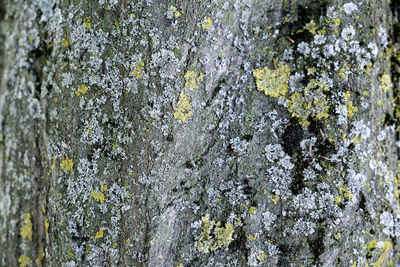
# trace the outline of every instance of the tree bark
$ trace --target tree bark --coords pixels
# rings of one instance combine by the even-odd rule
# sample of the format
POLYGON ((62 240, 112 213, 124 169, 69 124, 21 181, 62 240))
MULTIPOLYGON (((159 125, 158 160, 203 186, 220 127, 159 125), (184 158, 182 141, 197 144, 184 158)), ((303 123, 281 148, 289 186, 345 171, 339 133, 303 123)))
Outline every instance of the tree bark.
POLYGON ((110 0, 88 1, 64 0, 0 0, 1 37, 0 46, 0 266, 321 266, 388 266, 400 263, 399 166, 399 78, 400 54, 398 42, 400 30, 398 17, 400 6, 395 0, 340 1, 294 0, 207 1, 197 0, 110 0))

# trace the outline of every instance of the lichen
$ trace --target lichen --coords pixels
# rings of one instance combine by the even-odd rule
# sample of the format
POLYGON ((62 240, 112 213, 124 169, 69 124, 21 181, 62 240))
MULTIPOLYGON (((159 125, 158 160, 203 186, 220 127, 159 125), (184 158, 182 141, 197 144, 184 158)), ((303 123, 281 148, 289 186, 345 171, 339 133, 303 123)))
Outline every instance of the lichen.
POLYGON ((142 76, 144 72, 144 62, 140 61, 136 64, 136 66, 134 70, 132 70, 132 74, 138 79, 142 79, 142 76))
POLYGON ((339 184, 339 195, 334 198, 335 201, 337 205, 340 205, 345 198, 351 199, 352 198, 352 194, 351 193, 347 188, 345 185, 341 184, 340 186, 339 184))
POLYGON ((251 214, 255 214, 257 212, 257 208, 253 206, 249 208, 249 213, 251 214))
POLYGON ((385 72, 382 76, 381 79, 381 87, 384 92, 388 91, 387 90, 391 88, 392 84, 391 78, 390 75, 385 72))
POLYGON ((20 234, 23 239, 29 238, 27 239, 32 240, 32 228, 31 213, 27 212, 26 211, 26 215, 24 219, 24 225, 20 227, 20 234))
POLYGON ((352 117, 355 113, 356 112, 358 111, 358 108, 354 106, 353 107, 353 103, 350 99, 350 93, 351 92, 347 91, 344 93, 344 97, 347 103, 347 113, 348 117, 352 117))
POLYGON ((297 92, 291 95, 288 105, 288 110, 291 112, 292 116, 299 119, 299 123, 303 126, 309 126, 310 124, 309 117, 319 120, 329 117, 329 109, 330 109, 328 97, 323 92, 329 90, 325 83, 318 83, 315 79, 311 79, 306 87, 302 93, 297 92))
POLYGON ((48 218, 46 218, 45 221, 44 225, 45 223, 45 232, 48 233, 48 229, 50 225, 49 222, 48 218))
POLYGON ((206 17, 208 18, 204 18, 202 25, 202 29, 205 30, 206 30, 210 29, 212 25, 212 21, 210 17, 206 17))
POLYGON ((188 111, 192 109, 192 106, 187 96, 184 92, 181 92, 179 98, 179 100, 175 108, 174 116, 175 118, 181 120, 184 124, 191 115, 191 113, 192 112, 188 111))
POLYGON ((69 43, 67 39, 63 39, 61 42, 61 45, 65 47, 68 47, 69 45, 69 43))
POLYGON ((42 261, 43 260, 45 255, 43 247, 41 247, 39 251, 38 257, 35 259, 35 263, 36 265, 40 265, 42 261))
POLYGON ((85 17, 83 20, 83 22, 87 30, 89 30, 91 27, 91 19, 89 17, 85 17))
POLYGON ((72 159, 71 161, 67 155, 66 157, 64 157, 60 164, 61 169, 62 169, 66 171, 70 171, 72 168, 74 164, 73 165, 72 159))
POLYGON ((31 260, 30 257, 23 255, 21 255, 18 259, 19 266, 22 267, 29 266, 31 264, 31 260))
POLYGON ((225 227, 221 227, 221 221, 215 222, 214 220, 210 220, 209 216, 203 216, 202 218, 203 226, 201 235, 197 243, 197 247, 199 252, 205 253, 209 253, 210 251, 214 251, 224 246, 228 247, 230 243, 234 240, 233 235, 235 227, 229 223, 225 223, 225 227))
POLYGON ((98 239, 103 238, 104 235, 104 231, 102 227, 101 226, 98 232, 97 231, 95 236, 97 240, 98 239))
POLYGON ((392 261, 388 259, 388 254, 390 254, 393 250, 393 246, 391 242, 389 241, 385 241, 383 242, 383 246, 381 249, 381 255, 375 264, 376 267, 388 266, 392 266, 392 261))
POLYGON ((254 70, 253 74, 256 79, 256 83, 258 91, 264 92, 267 96, 274 97, 285 96, 288 91, 288 84, 290 72, 289 66, 284 64, 280 62, 277 67, 277 68, 273 70, 267 67, 262 68, 254 70))
POLYGON ((314 20, 312 20, 307 24, 305 25, 304 29, 308 30, 311 33, 315 35, 316 34, 317 34, 316 30, 317 28, 316 24, 314 20))
POLYGON ((78 88, 75 92, 76 95, 79 96, 82 94, 82 95, 86 93, 88 91, 88 87, 84 85, 81 85, 80 88, 78 88))
POLYGON ((107 185, 103 185, 100 190, 100 192, 99 192, 95 190, 91 192, 91 196, 98 202, 100 203, 104 203, 105 199, 104 193, 103 193, 106 189, 107 191, 107 185))
POLYGON ((203 81, 204 77, 204 76, 201 72, 198 76, 194 71, 187 71, 184 76, 185 80, 186 80, 185 85, 185 87, 191 90, 193 90, 198 89, 198 85, 203 81))

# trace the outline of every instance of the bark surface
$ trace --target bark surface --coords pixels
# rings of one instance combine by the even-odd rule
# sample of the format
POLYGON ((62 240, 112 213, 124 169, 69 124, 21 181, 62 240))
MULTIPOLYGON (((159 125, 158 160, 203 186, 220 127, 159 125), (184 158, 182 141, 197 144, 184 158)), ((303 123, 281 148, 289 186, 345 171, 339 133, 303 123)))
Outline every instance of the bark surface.
POLYGON ((7 266, 379 266, 388 266, 400 263, 399 165, 398 158, 400 114, 399 95, 400 52, 398 42, 400 27, 398 17, 400 6, 395 0, 323 0, 214 0, 210 1, 196 0, 110 0, 88 1, 66 0, 0 0, 0 266, 7 266))

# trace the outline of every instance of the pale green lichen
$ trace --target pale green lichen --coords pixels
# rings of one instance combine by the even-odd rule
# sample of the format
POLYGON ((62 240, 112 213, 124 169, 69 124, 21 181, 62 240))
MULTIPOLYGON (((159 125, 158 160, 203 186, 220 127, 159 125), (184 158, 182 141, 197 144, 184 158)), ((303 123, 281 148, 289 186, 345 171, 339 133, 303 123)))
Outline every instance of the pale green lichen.
POLYGON ((289 66, 284 64, 280 62, 277 67, 277 68, 273 70, 267 67, 262 68, 254 70, 253 74, 256 79, 256 83, 258 91, 264 92, 267 96, 274 97, 285 96, 288 91, 288 84, 290 72, 289 66))
POLYGON ((288 104, 288 108, 292 115, 294 117, 299 119, 299 123, 303 126, 309 126, 310 124, 309 117, 311 117, 318 120, 322 120, 324 118, 328 118, 329 114, 329 101, 327 97, 323 92, 329 89, 326 85, 326 83, 318 83, 315 79, 311 79, 302 94, 297 92, 292 94, 288 104))
POLYGON ((187 96, 184 92, 181 92, 180 95, 179 100, 175 108, 174 116, 175 118, 181 120, 184 124, 191 115, 191 113, 192 112, 188 111, 192 109, 192 105, 191 105, 189 100, 187 96))
POLYGON ((203 225, 202 232, 200 238, 197 242, 197 247, 199 252, 208 253, 211 251, 214 251, 224 246, 228 247, 230 243, 234 240, 233 235, 235 227, 229 223, 225 223, 225 227, 221 227, 221 221, 215 222, 214 220, 210 220, 209 216, 203 216, 202 219, 203 225))

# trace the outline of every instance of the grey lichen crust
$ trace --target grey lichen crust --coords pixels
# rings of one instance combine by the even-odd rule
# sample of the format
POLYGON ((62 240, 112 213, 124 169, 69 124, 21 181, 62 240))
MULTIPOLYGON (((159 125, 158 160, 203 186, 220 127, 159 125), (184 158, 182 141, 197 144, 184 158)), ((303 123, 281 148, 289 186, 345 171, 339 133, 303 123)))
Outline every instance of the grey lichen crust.
POLYGON ((399 262, 400 219, 399 214, 399 176, 396 139, 400 116, 397 97, 400 60, 396 38, 399 7, 395 1, 349 1, 279 0, 222 1, 101 0, 97 1, 55 0, 0 0, 1 35, 0 40, 0 266, 292 266, 388 266, 399 262))

